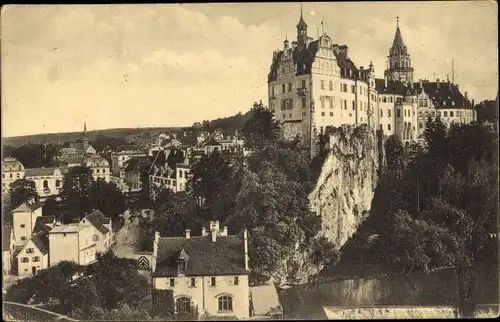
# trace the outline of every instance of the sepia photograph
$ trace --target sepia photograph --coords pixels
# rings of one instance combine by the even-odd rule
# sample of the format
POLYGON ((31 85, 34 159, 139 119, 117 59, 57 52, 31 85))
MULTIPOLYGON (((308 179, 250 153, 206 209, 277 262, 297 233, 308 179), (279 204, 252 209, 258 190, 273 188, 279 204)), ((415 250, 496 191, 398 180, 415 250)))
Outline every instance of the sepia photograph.
POLYGON ((217 320, 317 320, 499 318, 500 302, 498 2, 494 1, 442 1, 249 2, 215 3, 3 5, 0 10, 2 209, 2 311, 4 321, 178 321, 217 320))

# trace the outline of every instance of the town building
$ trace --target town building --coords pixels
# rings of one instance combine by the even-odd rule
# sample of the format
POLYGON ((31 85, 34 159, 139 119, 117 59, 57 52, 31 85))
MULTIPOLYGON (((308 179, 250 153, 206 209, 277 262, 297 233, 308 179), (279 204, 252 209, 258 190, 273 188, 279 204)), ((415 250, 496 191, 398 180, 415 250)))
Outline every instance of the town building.
POLYGON ((51 267, 61 261, 72 261, 79 265, 87 265, 92 263, 96 260, 97 252, 97 248, 96 243, 93 239, 94 233, 94 228, 90 225, 82 225, 78 223, 64 224, 57 223, 53 229, 49 231, 49 246, 50 256, 49 261, 51 267))
POLYGON ((33 230, 33 234, 36 234, 44 230, 49 231, 53 228, 54 228, 57 222, 55 216, 53 215, 45 215, 36 218, 35 225, 33 230))
POLYGON ((25 178, 34 182, 35 183, 35 187, 41 199, 42 200, 50 196, 55 196, 59 195, 60 190, 62 187, 63 174, 59 168, 27 168, 25 171, 25 178))
POLYGON ((15 158, 10 157, 6 157, 2 162, 2 194, 8 193, 10 189, 10 185, 15 181, 19 179, 23 179, 25 175, 25 169, 22 163, 15 158))
POLYGON ((395 135, 406 145, 416 142, 421 132, 422 117, 418 116, 417 112, 421 111, 423 116, 428 106, 419 105, 426 95, 436 109, 440 110, 435 116, 441 114, 445 121, 469 123, 476 119, 468 98, 460 93, 456 84, 440 84, 439 79, 435 82, 414 82, 414 69, 408 49, 404 43, 398 20, 396 31, 392 45, 389 50, 388 63, 382 79, 375 78, 375 66, 370 62, 368 69, 362 66, 358 68, 350 58, 348 46, 335 44, 330 37, 324 32, 315 40, 308 35, 308 27, 301 13, 297 29, 297 38, 291 43, 285 38, 282 50, 274 51, 268 79, 269 108, 281 124, 282 136, 285 140, 293 140, 297 138, 311 149, 311 156, 316 154, 318 135, 326 133, 328 127, 338 127, 344 125, 368 124, 372 129, 381 129, 386 136, 395 135), (445 92, 444 87, 449 87, 445 92))
POLYGON ((125 170, 124 183, 129 187, 128 191, 133 192, 141 191, 143 187, 141 179, 143 168, 148 166, 150 161, 151 157, 135 157, 128 160, 125 170))
POLYGON ((161 237, 157 231, 154 242, 151 267, 153 295, 153 312, 168 304, 166 299, 169 294, 173 296, 175 314, 190 314, 207 317, 207 319, 225 318, 234 319, 249 319, 250 305, 248 243, 247 230, 238 235, 227 235, 227 226, 219 230, 219 221, 212 221, 208 230, 204 228, 201 236, 191 236, 190 230, 186 230, 185 236, 179 237, 161 237))
POLYGON ((117 152, 111 153, 111 159, 112 175, 121 179, 124 179, 125 175, 125 169, 127 165, 127 161, 135 157, 143 157, 147 155, 144 151, 130 150, 124 151, 117 152))
POLYGON ((110 171, 109 162, 104 158, 98 155, 91 155, 86 158, 82 165, 83 165, 90 168, 92 172, 94 180, 102 179, 103 180, 107 182, 111 181, 110 180, 110 171))
POLYGON ((170 189, 174 192, 184 191, 191 171, 191 165, 189 157, 189 149, 173 149, 166 149, 157 154, 149 172, 149 176, 150 196, 154 198, 154 194, 162 188, 166 188, 170 189))
POLYGON ((15 251, 15 238, 14 231, 10 224, 2 224, 2 260, 3 276, 11 273, 13 256, 15 251))
POLYGON ((91 226, 93 230, 92 237, 92 241, 96 246, 96 250, 97 254, 103 254, 110 249, 113 243, 113 236, 112 223, 111 218, 107 217, 99 210, 96 210, 90 214, 86 216, 80 221, 80 225, 87 226, 91 226))
POLYGON ((42 230, 29 239, 27 243, 24 245, 17 255, 18 264, 17 268, 19 276, 35 275, 41 270, 45 269, 49 267, 49 249, 48 230, 42 230))
POLYGON ((86 127, 86 123, 84 123, 84 128, 83 135, 81 141, 82 142, 72 142, 70 143, 68 148, 62 148, 60 152, 62 156, 78 155, 82 156, 87 155, 91 155, 96 154, 96 150, 91 146, 88 139, 86 127))
POLYGON ((16 237, 16 246, 24 246, 28 242, 31 237, 34 230, 35 224, 38 217, 42 216, 42 203, 38 203, 31 199, 31 200, 25 202, 20 205, 12 210, 12 221, 14 233, 16 237))

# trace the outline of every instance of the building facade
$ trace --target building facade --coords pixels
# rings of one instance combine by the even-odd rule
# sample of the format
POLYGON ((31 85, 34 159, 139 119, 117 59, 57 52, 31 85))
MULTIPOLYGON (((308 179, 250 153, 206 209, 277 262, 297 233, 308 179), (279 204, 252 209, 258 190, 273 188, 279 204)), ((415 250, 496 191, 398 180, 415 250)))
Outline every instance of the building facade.
POLYGON ((96 246, 96 252, 102 254, 106 253, 111 247, 113 243, 113 235, 112 224, 111 219, 98 210, 86 216, 80 221, 80 225, 85 226, 91 226, 93 231, 92 234, 92 242, 94 242, 96 246))
POLYGON ((143 157, 148 155, 141 151, 131 150, 128 151, 115 152, 111 154, 111 162, 112 172, 113 176, 117 177, 124 180, 125 174, 125 169, 127 165, 127 161, 135 157, 143 157))
POLYGON ((63 174, 59 168, 29 168, 25 170, 25 177, 27 180, 31 180, 35 182, 35 187, 38 193, 41 198, 46 198, 50 196, 55 196, 59 195, 60 190, 62 187, 63 174))
POLYGON ((2 162, 2 194, 8 193, 10 189, 10 185, 15 181, 19 179, 23 179, 25 176, 25 169, 22 163, 16 159, 11 157, 6 157, 2 162))
POLYGON ((41 270, 45 269, 49 267, 49 255, 48 232, 45 230, 39 232, 32 237, 22 248, 17 255, 18 265, 18 276, 24 276, 35 275, 41 270))
POLYGON ((111 181, 110 180, 110 171, 109 162, 105 159, 102 157, 98 155, 92 155, 87 157, 83 163, 83 165, 90 168, 92 172, 95 181, 96 180, 101 179, 107 182, 111 181))
POLYGON ((14 235, 16 236, 16 246, 24 246, 30 239, 33 233, 35 226, 36 221, 38 217, 42 216, 42 204, 29 200, 20 205, 12 211, 12 215, 14 235))
POLYGON ((168 304, 161 302, 161 294, 168 291, 172 292, 174 301, 174 309, 176 314, 198 314, 214 318, 249 319, 250 295, 248 276, 249 271, 248 262, 248 243, 246 230, 241 235, 227 236, 227 228, 219 230, 219 222, 211 222, 209 230, 204 229, 202 236, 191 236, 190 231, 186 229, 186 235, 182 237, 161 237, 156 232, 154 244, 151 269, 155 311, 161 306, 168 304))
POLYGON ((94 228, 90 225, 71 224, 63 225, 58 223, 49 233, 50 266, 55 265, 61 261, 72 261, 80 265, 88 265, 96 260, 97 252, 96 244, 93 239, 94 233, 94 228))
POLYGON ((13 255, 15 250, 15 237, 14 232, 11 225, 7 224, 2 224, 2 262, 3 274, 4 276, 11 273, 13 255))
POLYGON ((422 130, 419 115, 425 114, 418 102, 426 94, 440 112, 435 114, 436 118, 440 113, 442 118, 450 117, 450 108, 455 107, 450 121, 468 123, 474 120, 474 114, 471 108, 472 104, 467 97, 462 95, 455 84, 450 85, 450 92, 433 90, 439 84, 439 80, 433 83, 426 81, 424 86, 419 86, 420 82, 414 82, 414 69, 408 49, 404 43, 398 20, 394 39, 389 51, 386 70, 382 79, 376 79, 374 65, 370 62, 367 68, 356 66, 349 56, 349 49, 347 45, 335 44, 325 32, 315 40, 308 35, 308 27, 301 13, 298 25, 296 39, 290 43, 286 38, 283 44, 283 49, 274 52, 268 79, 269 108, 281 125, 283 139, 288 140, 298 139, 311 150, 311 155, 315 155, 318 141, 318 135, 325 133, 327 128, 348 125, 368 124, 372 129, 381 129, 386 136, 395 135, 405 144, 416 143, 422 130))

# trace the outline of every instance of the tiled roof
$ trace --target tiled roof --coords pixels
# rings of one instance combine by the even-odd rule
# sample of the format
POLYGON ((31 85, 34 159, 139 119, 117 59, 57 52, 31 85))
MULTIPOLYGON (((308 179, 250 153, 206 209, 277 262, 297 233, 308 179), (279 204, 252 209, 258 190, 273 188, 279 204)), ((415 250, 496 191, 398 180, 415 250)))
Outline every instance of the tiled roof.
POLYGON ((2 247, 3 251, 9 251, 10 249, 11 236, 12 230, 12 226, 7 224, 4 224, 2 228, 2 247))
POLYGON ((66 155, 61 158, 61 160, 69 164, 73 163, 77 163, 79 164, 83 163, 83 162, 85 158, 83 155, 79 154, 75 155, 71 154, 70 155, 66 155))
POLYGON ((70 223, 72 224, 60 225, 61 226, 56 225, 50 232, 51 233, 76 233, 83 229, 84 227, 76 223, 70 223))
POLYGON ((445 82, 440 82, 438 87, 438 82, 431 82, 425 81, 421 84, 417 82, 413 85, 420 94, 422 87, 426 94, 430 97, 433 102, 433 105, 438 108, 472 108, 471 102, 463 96, 456 84, 445 82))
POLYGON ((412 94, 413 90, 408 88, 404 83, 400 81, 396 81, 388 80, 387 83, 387 87, 385 87, 385 79, 376 79, 375 82, 375 86, 378 93, 379 94, 404 95, 412 94))
POLYGON ((29 168, 25 169, 25 177, 29 177, 48 176, 53 176, 55 171, 58 168, 29 168))
POLYGON ((55 216, 51 215, 47 216, 43 216, 37 217, 35 223, 33 231, 36 233, 45 229, 48 228, 47 225, 54 224, 55 222, 55 216))
POLYGON ((85 219, 86 219, 98 230, 103 234, 107 234, 110 230, 104 226, 99 219, 104 218, 102 219, 106 218, 109 220, 101 211, 97 210, 92 213, 86 216, 85 219))
POLYGON ((154 276, 177 276, 177 259, 183 249, 189 257, 186 268, 185 274, 194 276, 205 275, 227 275, 246 274, 245 268, 244 249, 244 241, 242 235, 234 235, 232 236, 218 236, 214 244, 211 240, 211 236, 202 237, 200 236, 195 236, 188 239, 184 237, 169 237, 159 238, 157 266, 154 276))
POLYGON ((38 202, 32 203, 24 202, 13 210, 12 209, 12 213, 21 212, 32 212, 37 209, 41 207, 42 207, 43 204, 38 202))
POLYGON ((44 254, 47 254, 49 251, 49 245, 48 232, 44 230, 34 235, 31 239, 39 250, 44 254))

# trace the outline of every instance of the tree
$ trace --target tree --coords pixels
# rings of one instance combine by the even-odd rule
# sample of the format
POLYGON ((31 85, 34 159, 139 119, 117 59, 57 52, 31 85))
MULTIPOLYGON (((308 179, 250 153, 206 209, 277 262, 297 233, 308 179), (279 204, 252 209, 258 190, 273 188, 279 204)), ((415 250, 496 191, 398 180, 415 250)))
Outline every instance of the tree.
POLYGON ((39 196, 35 186, 35 182, 31 180, 23 179, 18 179, 11 184, 10 189, 10 201, 12 209, 16 208, 24 202, 29 201, 27 200, 33 199, 38 202, 39 196))
POLYGON ((403 154, 403 146, 400 140, 395 136, 391 135, 385 143, 387 170, 388 172, 393 173, 397 176, 401 175, 403 163, 402 164, 403 154))
POLYGON ((58 204, 55 198, 53 197, 49 197, 44 203, 42 207, 42 215, 45 216, 52 215, 56 215, 58 208, 58 204))
POLYGON ((191 170, 191 176, 188 182, 188 192, 198 200, 202 210, 209 211, 208 216, 214 218, 221 215, 220 212, 224 210, 224 197, 232 177, 233 171, 230 165, 230 161, 228 156, 223 154, 216 149, 211 155, 203 155, 201 159, 197 162, 193 163, 191 170))
POLYGON ((92 187, 94 180, 91 169, 83 166, 71 167, 68 172, 64 175, 62 188, 60 194, 63 203, 72 218, 78 218, 80 219, 84 217, 86 213, 91 213, 93 204, 92 195, 92 187))
POLYGON ((162 236, 179 236, 185 234, 185 229, 200 230, 204 222, 203 218, 197 216, 196 207, 196 201, 189 195, 185 192, 179 192, 177 193, 170 193, 168 197, 155 209, 155 216, 152 223, 153 232, 154 231, 159 231, 162 236))
POLYGON ((251 112, 251 116, 245 123, 242 132, 245 142, 245 146, 250 149, 255 149, 260 150, 269 145, 273 145, 277 143, 279 136, 279 123, 275 120, 273 112, 264 107, 261 101, 260 103, 254 103, 251 112))
POLYGON ((91 192, 92 208, 97 209, 104 213, 105 215, 110 217, 114 221, 118 220, 119 215, 123 214, 126 209, 125 198, 123 194, 116 185, 115 183, 111 182, 107 182, 101 179, 92 182, 91 188, 91 192))

